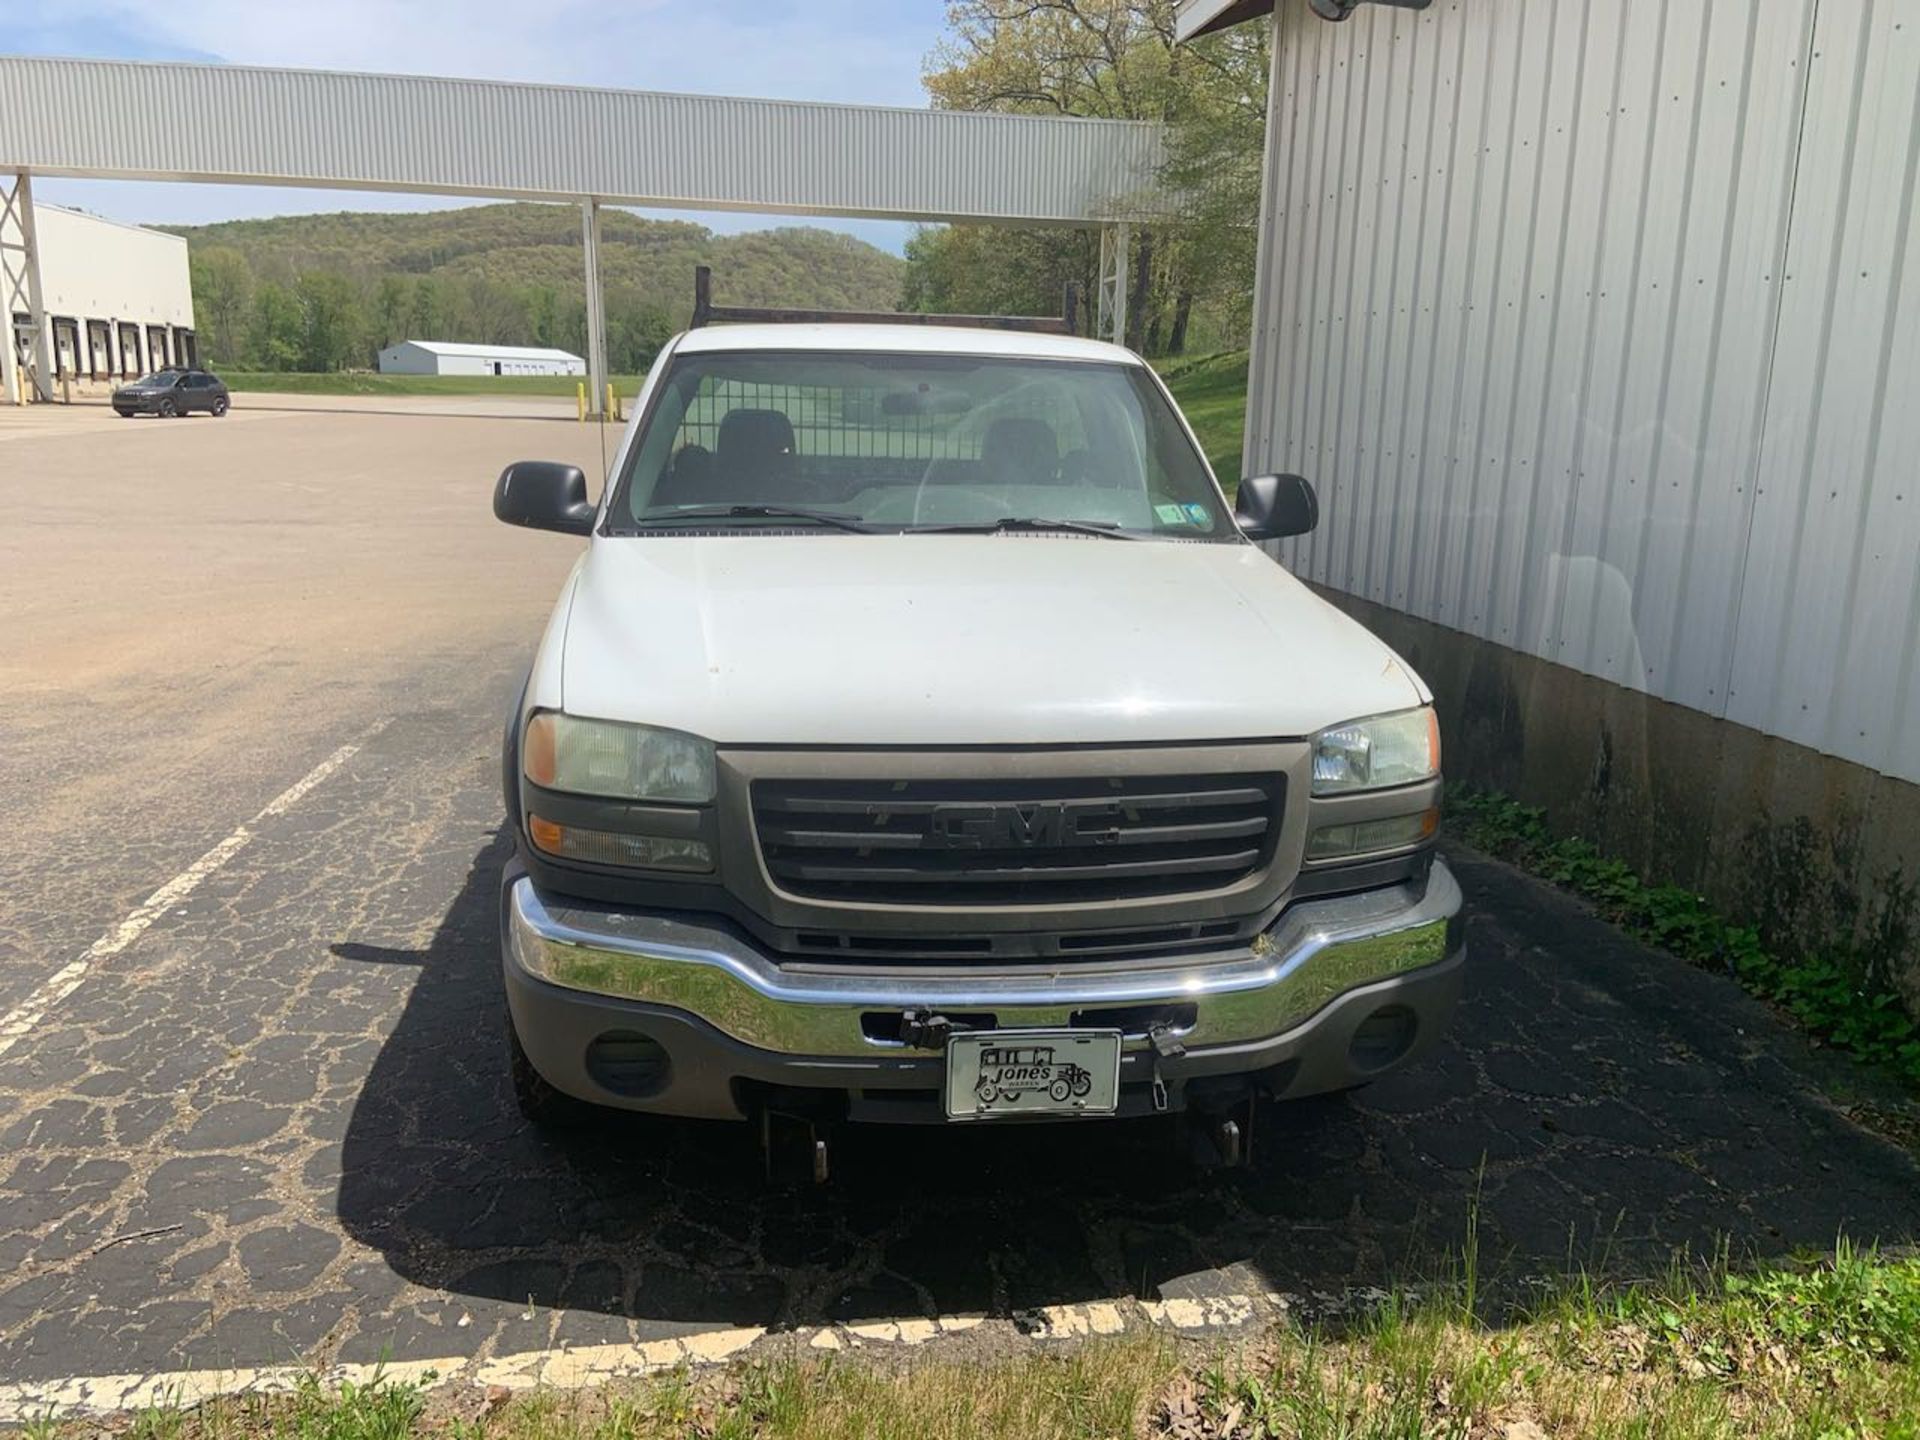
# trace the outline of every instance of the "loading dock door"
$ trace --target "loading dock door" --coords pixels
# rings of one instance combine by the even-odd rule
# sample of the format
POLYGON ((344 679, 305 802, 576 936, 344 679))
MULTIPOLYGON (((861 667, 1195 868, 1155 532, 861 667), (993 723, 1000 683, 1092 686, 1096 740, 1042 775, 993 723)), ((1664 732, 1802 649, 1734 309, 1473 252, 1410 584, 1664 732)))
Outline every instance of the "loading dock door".
POLYGON ((121 376, 129 378, 138 377, 142 372, 141 366, 140 333, 138 325, 122 321, 118 326, 118 341, 121 376))
POLYGON ((88 320, 86 324, 89 374, 96 380, 109 378, 113 372, 110 328, 107 321, 88 320))
POLYGON ((55 345, 55 375, 65 377, 76 375, 78 368, 78 325, 74 319, 56 318, 53 322, 55 345))
POLYGON ((147 326, 148 370, 157 371, 167 364, 167 354, 166 331, 163 326, 147 326))

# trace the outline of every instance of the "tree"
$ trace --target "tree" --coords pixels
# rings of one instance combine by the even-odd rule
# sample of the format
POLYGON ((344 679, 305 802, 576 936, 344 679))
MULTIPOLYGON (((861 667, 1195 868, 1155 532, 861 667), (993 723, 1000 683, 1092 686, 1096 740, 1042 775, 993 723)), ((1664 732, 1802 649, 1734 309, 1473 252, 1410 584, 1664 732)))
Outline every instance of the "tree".
POLYGON ((205 336, 209 354, 216 363, 232 365, 246 341, 246 330, 254 284, 251 268, 243 254, 232 247, 211 247, 191 255, 190 276, 196 317, 205 336))
POLYGON ((955 225, 920 229, 904 247, 908 264, 902 302, 907 310, 928 313, 1059 315, 1067 283, 1076 284, 1084 297, 1091 294, 1098 260, 1098 239, 1092 233, 1060 228, 1010 229, 1004 227, 955 225))
POLYGON ((509 287, 477 274, 469 279, 466 286, 467 312, 470 318, 467 330, 460 338, 487 344, 510 344, 520 340, 532 330, 528 310, 520 293, 509 287))
POLYGON ((381 277, 376 288, 372 311, 373 325, 372 345, 377 350, 413 337, 407 333, 412 315, 414 285, 410 278, 404 275, 388 274, 381 277))
MULTIPOLYGON (((928 57, 922 79, 936 106, 1158 121, 1169 126, 1169 162, 1160 180, 1177 207, 1166 223, 1135 227, 1128 307, 1130 342, 1141 349, 1178 351, 1190 341, 1196 303, 1209 308, 1208 329, 1229 340, 1244 336, 1250 295, 1270 52, 1270 25, 1259 21, 1184 45, 1175 44, 1174 0, 957 0, 948 7, 948 34, 928 57)), ((967 289, 954 272, 983 260, 990 268, 1015 248, 1049 248, 1046 241, 1015 240, 1003 229, 997 241, 965 239, 965 227, 955 227, 909 251, 908 294, 915 297, 967 289)), ((1056 233, 1050 249, 1057 258, 1065 248, 1056 233)))
POLYGON ((1185 88, 1169 115, 1167 154, 1161 178, 1169 193, 1181 198, 1182 222, 1167 235, 1172 269, 1199 289, 1215 308, 1243 324, 1251 309, 1264 165, 1268 78, 1272 60, 1272 27, 1265 21, 1235 26, 1188 46, 1211 72, 1209 82, 1185 88))
POLYGON ((300 304, 288 288, 270 281, 259 286, 255 293, 251 323, 249 327, 247 357, 250 363, 264 370, 278 371, 298 369, 301 359, 303 324, 300 304))
POLYGON ((607 292, 607 362, 611 372, 628 374, 645 372, 676 327, 663 307, 622 286, 607 292))
POLYGON ((301 320, 299 368, 309 371, 333 371, 365 359, 366 319, 357 288, 346 277, 330 271, 313 271, 301 276, 294 287, 301 320))

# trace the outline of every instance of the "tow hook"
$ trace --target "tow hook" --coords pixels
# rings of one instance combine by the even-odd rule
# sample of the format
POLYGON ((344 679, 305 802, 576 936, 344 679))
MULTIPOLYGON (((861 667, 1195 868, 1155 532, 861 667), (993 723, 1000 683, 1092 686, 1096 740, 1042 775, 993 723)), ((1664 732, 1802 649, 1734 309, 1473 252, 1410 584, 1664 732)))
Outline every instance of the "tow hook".
POLYGON ((1184 1046, 1166 1025, 1155 1025, 1148 1032, 1148 1039, 1158 1057, 1164 1059, 1178 1058, 1186 1053, 1184 1046))
POLYGON ((1147 1037, 1155 1055, 1152 1068, 1151 1093, 1155 1113, 1164 1113, 1169 1107, 1168 1090, 1160 1069, 1161 1061, 1173 1059, 1185 1054, 1184 1046, 1165 1025, 1155 1025, 1149 1029, 1147 1037))
POLYGON ((1250 1094, 1241 1102, 1228 1109, 1205 1108, 1190 1113, 1200 1129, 1194 1141, 1205 1140, 1205 1149, 1196 1143, 1192 1152, 1194 1160, 1204 1167, 1232 1169, 1246 1167, 1251 1161, 1253 1125, 1258 1098, 1250 1094))
POLYGON ((812 1118, 769 1109, 760 1111, 762 1155, 766 1178, 770 1184, 780 1178, 780 1172, 790 1170, 783 1160, 789 1154, 800 1164, 810 1166, 812 1184, 825 1185, 830 1177, 830 1148, 825 1128, 812 1118))
POLYGON ((969 1028, 945 1016, 925 1009, 909 1009, 902 1012, 898 1037, 904 1045, 910 1048, 926 1050, 943 1050, 953 1034, 969 1028))
POLYGON ((1221 1117, 1214 1120, 1210 1127, 1209 1135, 1223 1168, 1238 1168, 1246 1158, 1245 1138, 1238 1122, 1232 1118, 1221 1117))

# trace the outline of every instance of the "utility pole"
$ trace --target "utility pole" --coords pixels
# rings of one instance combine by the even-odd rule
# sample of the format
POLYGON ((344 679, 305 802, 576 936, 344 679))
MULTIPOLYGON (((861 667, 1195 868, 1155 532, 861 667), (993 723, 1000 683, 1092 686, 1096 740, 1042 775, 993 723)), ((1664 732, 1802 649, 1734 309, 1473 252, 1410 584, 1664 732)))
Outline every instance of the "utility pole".
POLYGON ((582 202, 588 362, 588 415, 604 418, 608 382, 604 308, 600 260, 600 205, 596 199, 588 198, 582 202))

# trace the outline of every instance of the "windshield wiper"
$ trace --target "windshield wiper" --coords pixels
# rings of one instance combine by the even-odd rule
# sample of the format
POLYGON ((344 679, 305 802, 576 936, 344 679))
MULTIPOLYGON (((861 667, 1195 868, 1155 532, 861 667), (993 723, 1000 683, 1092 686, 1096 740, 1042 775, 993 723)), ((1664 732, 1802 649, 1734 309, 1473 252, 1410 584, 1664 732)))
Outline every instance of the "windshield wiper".
POLYGON ((686 507, 664 514, 641 517, 634 522, 641 526, 733 518, 802 520, 863 534, 875 533, 872 527, 854 517, 835 512, 808 508, 756 503, 752 504, 714 504, 686 507))
POLYGON ((1004 516, 989 522, 921 525, 909 527, 909 533, 973 533, 984 534, 1014 532, 1073 532, 1108 539, 1134 541, 1144 537, 1120 529, 1117 522, 1068 520, 1037 517, 1004 516))

